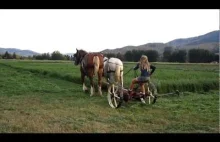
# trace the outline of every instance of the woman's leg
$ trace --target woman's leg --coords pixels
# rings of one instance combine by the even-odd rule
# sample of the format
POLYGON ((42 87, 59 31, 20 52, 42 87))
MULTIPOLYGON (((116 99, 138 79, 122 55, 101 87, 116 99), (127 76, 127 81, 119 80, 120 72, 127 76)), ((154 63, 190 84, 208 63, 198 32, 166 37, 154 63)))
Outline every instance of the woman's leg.
POLYGON ((141 91, 144 95, 145 93, 145 83, 142 83, 141 86, 141 91))
POLYGON ((134 78, 131 83, 130 88, 130 90, 133 90, 135 82, 136 84, 137 82, 137 78, 134 78))

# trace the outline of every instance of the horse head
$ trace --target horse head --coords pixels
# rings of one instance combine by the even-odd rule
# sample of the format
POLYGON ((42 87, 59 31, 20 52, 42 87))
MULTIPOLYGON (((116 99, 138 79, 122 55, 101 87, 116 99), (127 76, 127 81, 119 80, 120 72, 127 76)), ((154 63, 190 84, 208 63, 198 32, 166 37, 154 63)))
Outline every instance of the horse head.
POLYGON ((87 53, 86 51, 82 50, 80 50, 76 49, 76 53, 74 55, 74 62, 75 60, 74 64, 77 65, 81 62, 83 58, 87 53))

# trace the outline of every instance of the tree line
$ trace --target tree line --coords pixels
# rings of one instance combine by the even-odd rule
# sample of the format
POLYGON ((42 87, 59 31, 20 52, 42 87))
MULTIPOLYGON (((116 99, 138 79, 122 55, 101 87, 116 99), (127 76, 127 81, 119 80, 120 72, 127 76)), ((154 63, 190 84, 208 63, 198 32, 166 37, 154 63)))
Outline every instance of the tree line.
POLYGON ((142 54, 147 55, 150 62, 172 62, 187 63, 185 62, 194 63, 207 63, 212 62, 214 61, 219 62, 219 55, 218 53, 210 52, 209 50, 201 49, 191 49, 187 51, 186 50, 176 49, 174 51, 173 47, 165 47, 163 52, 161 56, 158 52, 159 51, 153 50, 134 50, 125 52, 125 54, 123 55, 119 53, 116 54, 112 53, 105 54, 105 56, 110 57, 115 57, 120 59, 123 61, 137 62, 142 54))
MULTIPOLYGON (((176 49, 174 51, 173 47, 165 47, 163 52, 161 56, 158 52, 159 51, 153 50, 132 50, 128 51, 124 54, 118 53, 117 54, 111 53, 104 54, 104 56, 109 57, 115 57, 121 59, 122 61, 137 62, 142 54, 147 55, 150 62, 174 62, 187 63, 185 62, 194 63, 208 63, 214 61, 219 62, 219 54, 214 53, 204 49, 191 49, 187 51, 186 50, 176 49)), ((4 54, 0 54, 0 59, 22 59, 43 60, 73 60, 73 55, 64 55, 57 51, 52 52, 52 54, 46 53, 42 53, 44 54, 30 56, 26 57, 17 55, 15 53, 11 54, 6 51, 4 54)))
POLYGON ((64 55, 59 52, 60 51, 54 51, 52 54, 48 53, 44 53, 39 55, 27 56, 29 57, 24 56, 16 55, 16 53, 11 54, 6 51, 5 53, 1 55, 0 53, 0 59, 25 59, 40 60, 73 60, 73 55, 64 55))

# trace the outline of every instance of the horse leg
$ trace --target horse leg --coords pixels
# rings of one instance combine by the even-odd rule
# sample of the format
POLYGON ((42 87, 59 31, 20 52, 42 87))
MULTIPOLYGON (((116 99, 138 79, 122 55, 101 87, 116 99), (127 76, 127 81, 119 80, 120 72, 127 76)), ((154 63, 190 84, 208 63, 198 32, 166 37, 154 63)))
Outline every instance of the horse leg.
POLYGON ((102 84, 102 79, 103 69, 99 69, 98 74, 98 89, 100 96, 104 96, 102 95, 101 84, 102 86, 101 82, 102 84))
POLYGON ((81 74, 81 79, 83 86, 83 91, 87 91, 88 90, 86 86, 84 80, 85 82, 85 75, 83 74, 81 74))
POLYGON ((112 93, 115 93, 115 88, 113 83, 112 86, 112 93))
POLYGON ((90 85, 91 87, 90 92, 90 96, 93 96, 94 92, 94 84, 93 77, 89 77, 90 81, 90 85))
POLYGON ((117 92, 119 87, 117 86, 115 86, 115 84, 118 85, 118 84, 114 82, 112 85, 112 91, 113 93, 117 92))
POLYGON ((145 84, 143 83, 141 83, 141 91, 144 95, 145 93, 145 84))
POLYGON ((108 87, 108 94, 112 94, 111 93, 112 84, 109 84, 108 87))
POLYGON ((120 84, 121 82, 121 86, 123 89, 123 70, 121 73, 120 84))

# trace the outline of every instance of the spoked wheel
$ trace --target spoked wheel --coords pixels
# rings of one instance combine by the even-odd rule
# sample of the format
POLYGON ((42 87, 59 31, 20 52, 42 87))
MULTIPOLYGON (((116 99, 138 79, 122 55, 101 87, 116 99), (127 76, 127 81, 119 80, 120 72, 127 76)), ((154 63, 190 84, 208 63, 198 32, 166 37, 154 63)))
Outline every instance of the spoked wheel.
POLYGON ((109 104, 112 108, 119 108, 121 106, 122 102, 122 100, 117 93, 110 93, 112 94, 108 94, 107 97, 109 104))
POLYGON ((152 104, 156 103, 157 97, 158 96, 152 95, 153 96, 149 95, 145 97, 145 99, 146 103, 151 104, 152 104))
POLYGON ((153 90, 152 87, 148 86, 150 87, 147 86, 147 91, 146 89, 147 93, 147 96, 145 97, 145 101, 148 101, 148 104, 152 104, 156 103, 157 97, 155 94, 154 96, 152 92, 154 91, 154 92, 158 90, 153 90))

